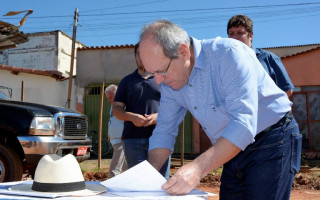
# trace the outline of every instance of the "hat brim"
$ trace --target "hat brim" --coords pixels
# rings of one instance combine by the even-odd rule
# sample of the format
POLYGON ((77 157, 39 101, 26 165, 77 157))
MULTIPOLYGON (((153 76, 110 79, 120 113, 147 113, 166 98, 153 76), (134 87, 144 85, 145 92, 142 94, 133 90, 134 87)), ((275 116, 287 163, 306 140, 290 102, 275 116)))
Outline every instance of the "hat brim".
POLYGON ((12 186, 7 190, 19 192, 24 192, 32 194, 39 194, 40 197, 42 195, 40 194, 46 195, 50 194, 54 194, 56 196, 88 196, 97 195, 101 193, 106 192, 106 187, 96 184, 87 184, 86 182, 86 189, 82 190, 67 192, 43 192, 35 191, 31 189, 32 185, 32 183, 30 184, 21 184, 13 186, 12 186))

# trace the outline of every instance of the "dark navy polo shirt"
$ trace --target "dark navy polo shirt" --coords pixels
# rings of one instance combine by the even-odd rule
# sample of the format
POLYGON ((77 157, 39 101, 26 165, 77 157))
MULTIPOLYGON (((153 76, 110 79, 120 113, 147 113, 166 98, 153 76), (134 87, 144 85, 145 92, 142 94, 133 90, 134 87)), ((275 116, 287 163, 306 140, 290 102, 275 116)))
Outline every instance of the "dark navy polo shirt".
MULTIPOLYGON (((142 115, 149 114, 158 113, 160 101, 160 85, 156 84, 154 77, 151 77, 147 79, 142 78, 138 73, 138 69, 122 79, 118 87, 114 102, 120 102, 125 104, 125 110, 128 112, 137 113, 142 115)), ((133 123, 129 121, 125 121, 123 130, 122 139, 126 139, 149 138, 152 134, 152 132, 156 125, 145 127, 136 127, 133 123)))

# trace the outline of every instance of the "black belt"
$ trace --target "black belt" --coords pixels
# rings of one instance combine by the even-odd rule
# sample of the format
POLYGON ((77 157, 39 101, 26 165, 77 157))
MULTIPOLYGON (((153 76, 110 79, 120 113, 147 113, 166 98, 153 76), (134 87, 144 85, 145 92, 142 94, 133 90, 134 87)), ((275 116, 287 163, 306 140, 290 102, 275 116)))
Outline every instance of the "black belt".
POLYGON ((286 115, 282 118, 275 124, 265 129, 259 133, 255 136, 255 140, 256 140, 263 136, 264 134, 269 132, 274 129, 281 127, 286 124, 292 121, 293 117, 292 112, 290 111, 286 113, 286 115))

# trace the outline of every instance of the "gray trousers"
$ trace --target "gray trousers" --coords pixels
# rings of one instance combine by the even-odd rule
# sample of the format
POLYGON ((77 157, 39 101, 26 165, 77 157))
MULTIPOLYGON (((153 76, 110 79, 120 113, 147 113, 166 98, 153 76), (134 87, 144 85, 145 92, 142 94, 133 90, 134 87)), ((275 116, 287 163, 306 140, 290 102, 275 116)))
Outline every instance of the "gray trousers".
POLYGON ((113 145, 113 154, 112 159, 110 164, 109 177, 110 178, 114 177, 114 176, 118 175, 122 172, 123 172, 128 168, 123 149, 123 147, 122 143, 118 143, 118 144, 113 145))

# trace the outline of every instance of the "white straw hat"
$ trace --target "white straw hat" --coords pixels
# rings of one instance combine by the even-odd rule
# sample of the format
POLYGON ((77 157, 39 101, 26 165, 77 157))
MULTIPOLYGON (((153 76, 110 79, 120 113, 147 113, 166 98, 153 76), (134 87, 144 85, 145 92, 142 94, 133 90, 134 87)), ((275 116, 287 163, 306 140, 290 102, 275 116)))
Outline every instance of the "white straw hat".
POLYGON ((105 192, 107 190, 104 186, 96 184, 86 184, 79 165, 75 157, 71 154, 62 157, 55 154, 49 154, 51 155, 46 155, 41 158, 36 169, 33 184, 22 184, 13 186, 9 188, 9 190, 16 191, 39 193, 49 193, 56 194, 64 196, 85 196, 94 195, 105 192))

